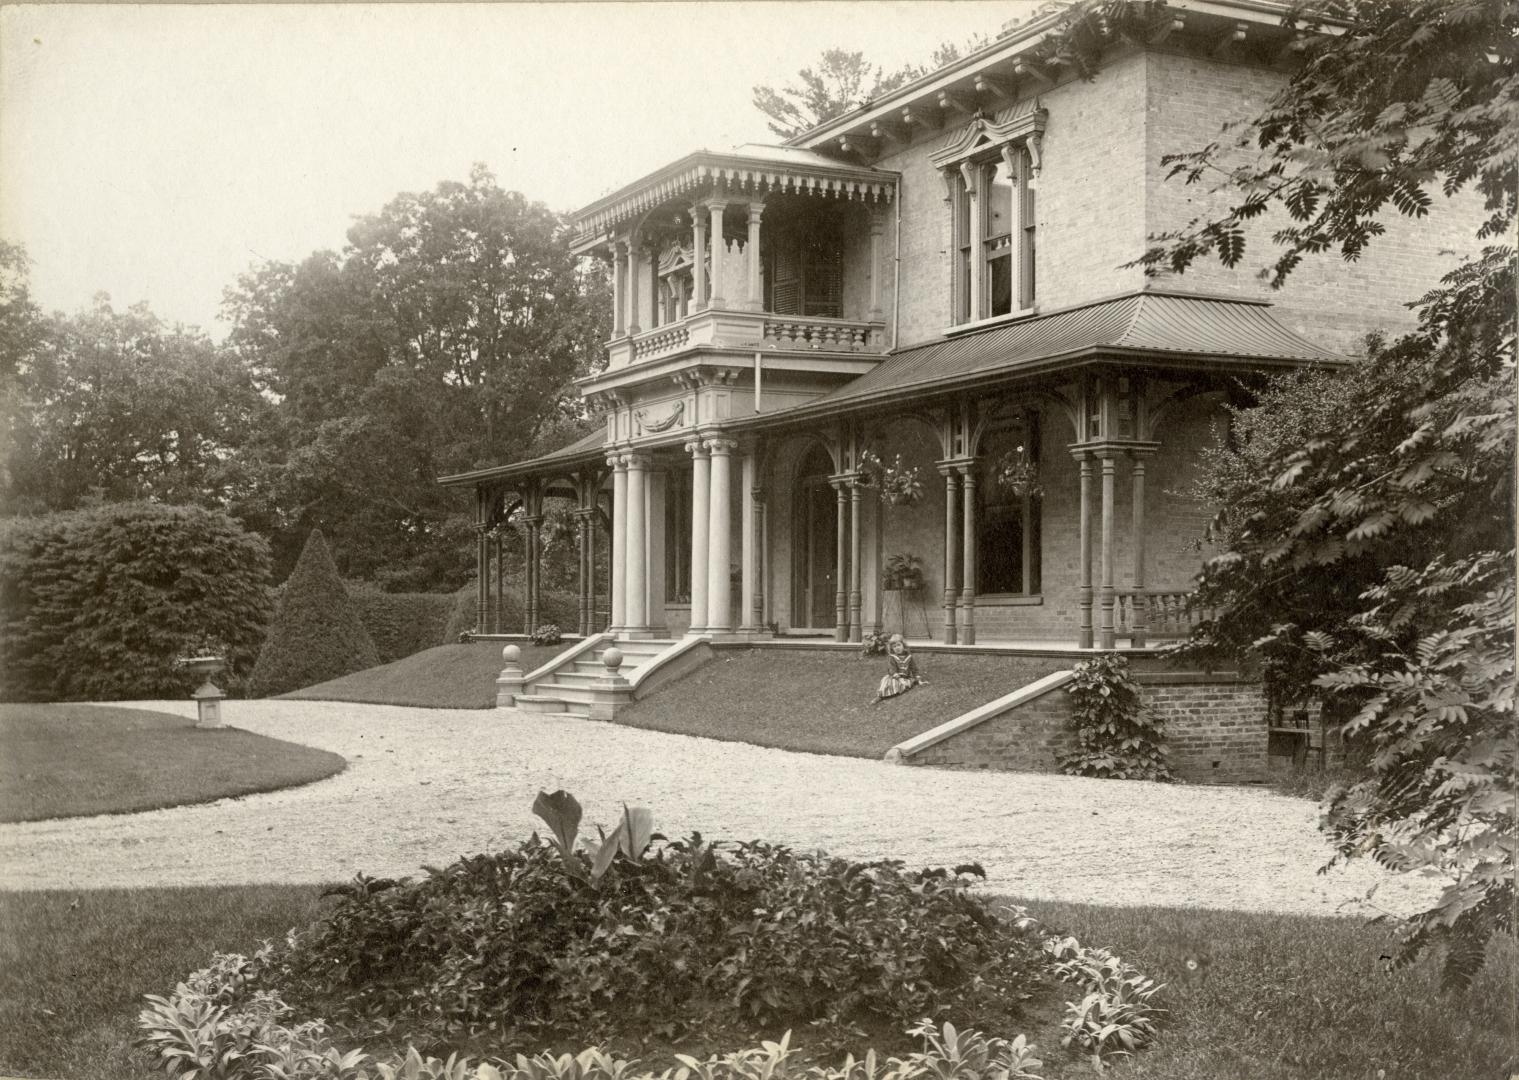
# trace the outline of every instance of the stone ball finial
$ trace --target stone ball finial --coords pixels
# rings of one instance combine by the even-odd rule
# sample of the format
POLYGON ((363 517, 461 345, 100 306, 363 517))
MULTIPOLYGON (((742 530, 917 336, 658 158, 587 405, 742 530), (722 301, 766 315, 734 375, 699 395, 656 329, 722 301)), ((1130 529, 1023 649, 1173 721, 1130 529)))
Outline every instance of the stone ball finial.
POLYGON ((502 651, 502 658, 504 666, 514 666, 519 664, 521 659, 521 649, 515 645, 509 644, 504 647, 502 651))
POLYGON ((614 646, 606 649, 602 655, 602 661, 610 672, 615 673, 620 667, 624 659, 622 652, 614 646))

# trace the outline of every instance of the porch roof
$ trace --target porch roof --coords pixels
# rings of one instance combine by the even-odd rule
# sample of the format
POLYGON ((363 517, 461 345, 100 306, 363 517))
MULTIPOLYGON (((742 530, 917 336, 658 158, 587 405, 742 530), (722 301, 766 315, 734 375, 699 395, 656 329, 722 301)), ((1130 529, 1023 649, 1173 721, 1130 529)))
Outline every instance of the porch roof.
POLYGON ((1345 358, 1324 349, 1279 323, 1264 301, 1144 292, 1019 320, 990 329, 956 335, 894 352, 866 374, 811 402, 775 415, 776 419, 842 411, 903 394, 953 388, 993 376, 1031 373, 1084 357, 1108 356, 1118 359, 1187 362, 1189 366, 1224 367, 1259 362, 1285 367, 1309 364, 1342 364, 1345 358))
POLYGON ((571 214, 576 231, 572 247, 583 254, 603 242, 612 229, 663 204, 713 186, 725 192, 758 194, 784 192, 888 202, 894 197, 899 173, 840 161, 801 147, 745 144, 726 152, 697 151, 637 180, 571 214))
MULTIPOLYGON (((1216 370, 1234 368, 1243 372, 1257 366, 1292 367, 1313 364, 1339 366, 1347 361, 1290 330, 1275 318, 1266 301, 1151 292, 1142 292, 1027 318, 991 328, 958 334, 888 354, 877 366, 845 385, 803 405, 755 415, 732 425, 735 430, 753 430, 866 408, 892 399, 952 390, 987 380, 1039 373, 1077 360, 1106 358, 1216 370)), ((606 431, 599 429, 565 447, 533 459, 440 478, 439 484, 455 485, 517 477, 598 459, 605 445, 606 431)))

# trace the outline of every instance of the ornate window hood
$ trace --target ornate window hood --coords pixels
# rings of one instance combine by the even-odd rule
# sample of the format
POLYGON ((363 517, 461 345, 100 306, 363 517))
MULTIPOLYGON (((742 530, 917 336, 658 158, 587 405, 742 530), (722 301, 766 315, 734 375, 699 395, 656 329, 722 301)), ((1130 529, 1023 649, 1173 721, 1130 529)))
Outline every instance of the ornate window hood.
POLYGON ((609 241, 616 227, 673 200, 702 193, 751 197, 777 193, 805 194, 870 202, 889 202, 894 198, 900 173, 868 167, 849 165, 800 148, 766 146, 750 144, 729 153, 698 151, 587 206, 572 216, 577 229, 573 249, 584 254, 609 241))

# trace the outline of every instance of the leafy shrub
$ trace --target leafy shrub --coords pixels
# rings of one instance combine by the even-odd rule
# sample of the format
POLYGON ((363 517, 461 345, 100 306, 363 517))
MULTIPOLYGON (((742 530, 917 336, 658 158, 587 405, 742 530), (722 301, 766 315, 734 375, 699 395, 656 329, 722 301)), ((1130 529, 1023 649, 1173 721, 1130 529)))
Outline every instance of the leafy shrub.
POLYGON ((1005 1030, 1031 992, 1044 985, 1051 965, 1039 944, 966 893, 978 866, 908 872, 897 862, 856 863, 755 841, 723 847, 696 836, 643 849, 655 838, 646 811, 626 811, 618 829, 589 851, 575 846, 580 807, 560 792, 534 805, 552 826, 553 839, 532 838, 510 851, 468 857, 415 881, 360 878, 331 892, 338 902, 327 919, 281 952, 278 990, 289 1000, 358 1030, 367 1026, 431 1043, 488 1038, 493 1045, 520 1045, 527 1039, 690 1034, 737 1036, 763 1026, 812 1024, 822 1045, 895 1030, 919 1018, 952 1014, 963 1022, 1005 1030))
MULTIPOLYGON (((445 626, 442 640, 434 644, 447 644, 459 641, 462 634, 477 631, 477 585, 473 582, 453 594, 453 606, 445 626)), ((544 589, 540 593, 540 624, 552 623, 558 626, 577 626, 579 618, 579 598, 577 593, 566 590, 544 589)), ((521 578, 507 577, 504 583, 503 608, 500 623, 501 633, 522 633, 525 623, 521 578)), ((492 592, 494 602, 494 578, 492 592)))
POLYGON ((1127 660, 1117 653, 1103 653, 1075 665, 1073 681, 1067 688, 1072 704, 1072 723, 1077 736, 1077 748, 1059 759, 1062 770, 1067 774, 1107 778, 1169 781, 1174 779, 1165 760, 1164 722, 1142 704, 1137 684, 1130 677, 1127 660))
POLYGON ((860 1062, 850 1056, 838 1067, 803 1067, 795 1058, 788 1031, 779 1041, 702 1060, 678 1054, 679 1069, 634 1073, 633 1063, 594 1046, 574 1055, 543 1053, 474 1064, 454 1053, 446 1060, 423 1056, 413 1046, 383 1062, 356 1048, 343 1052, 331 1042, 327 1025, 318 1019, 286 1027, 291 1008, 273 992, 256 988, 267 952, 251 961, 240 955, 217 954, 211 967, 193 975, 166 997, 148 995, 148 1006, 139 1015, 140 1043, 172 1078, 231 1080, 983 1080, 1038 1080, 1039 1060, 1023 1035, 1007 1040, 921 1021, 907 1033, 923 1038, 923 1051, 879 1062, 873 1049, 860 1062))
POLYGON ((28 519, 13 519, 0 525, 0 695, 7 700, 111 700, 183 697, 195 686, 195 678, 174 668, 174 661, 209 639, 225 644, 230 669, 217 679, 224 689, 236 690, 252 665, 268 614, 268 545, 222 513, 201 508, 125 503, 28 519))
POLYGON ((360 621, 374 643, 380 663, 388 663, 447 642, 444 633, 455 607, 454 594, 438 593, 392 593, 366 582, 345 582, 345 589, 360 621))
POLYGON ((861 649, 862 655, 867 657, 885 655, 888 650, 891 635, 884 632, 869 631, 862 635, 861 649))
POLYGON ((544 623, 535 628, 531 636, 532 643, 542 646, 551 646, 561 644, 564 637, 559 626, 553 623, 544 623))
POLYGON ((280 604, 249 681, 250 694, 268 696, 294 690, 379 665, 379 658, 373 643, 350 602, 320 530, 313 530, 285 587, 280 604))

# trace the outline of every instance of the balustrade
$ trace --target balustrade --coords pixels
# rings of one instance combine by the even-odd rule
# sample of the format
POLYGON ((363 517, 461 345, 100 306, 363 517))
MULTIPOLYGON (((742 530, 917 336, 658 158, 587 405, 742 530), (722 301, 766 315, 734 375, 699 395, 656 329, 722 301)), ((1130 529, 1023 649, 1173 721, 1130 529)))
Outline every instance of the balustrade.
POLYGON ((690 333, 688 326, 684 324, 679 324, 646 333, 633 340, 633 354, 635 361, 661 354, 683 346, 689 341, 690 333))
POLYGON ((879 349, 884 343, 883 327, 879 324, 822 318, 782 317, 767 317, 764 324, 763 338, 785 348, 808 348, 831 351, 862 351, 879 349))
POLYGON ((1136 626, 1141 627, 1146 638, 1183 638, 1189 635, 1193 627, 1210 613, 1193 606, 1191 591, 1177 590, 1120 588, 1116 590, 1116 632, 1121 636, 1132 636, 1136 626))

